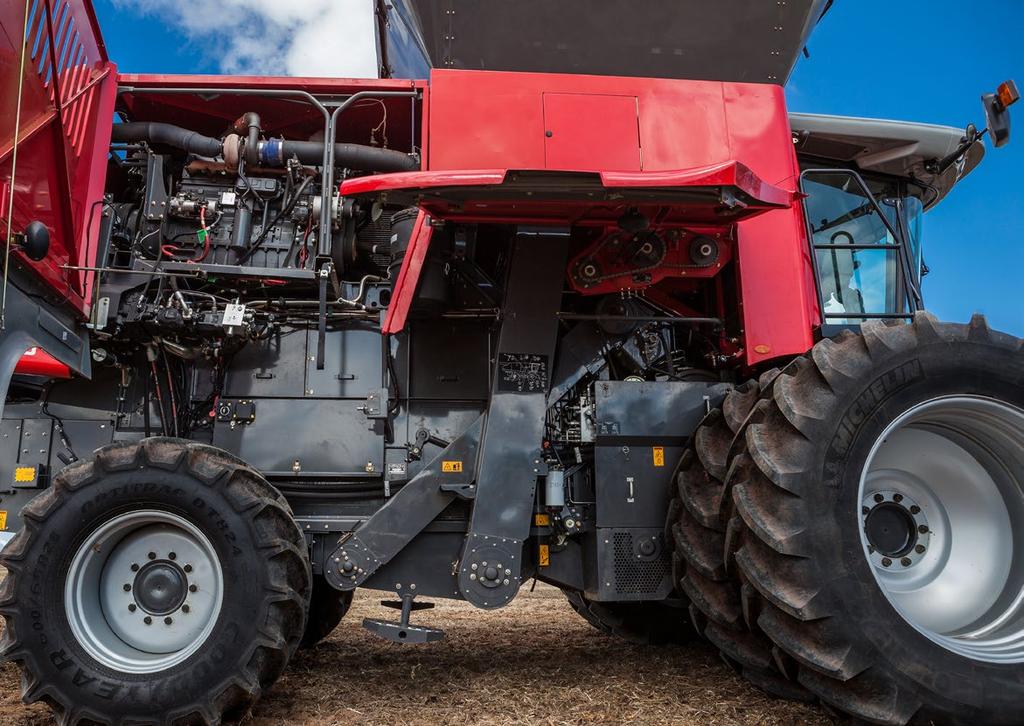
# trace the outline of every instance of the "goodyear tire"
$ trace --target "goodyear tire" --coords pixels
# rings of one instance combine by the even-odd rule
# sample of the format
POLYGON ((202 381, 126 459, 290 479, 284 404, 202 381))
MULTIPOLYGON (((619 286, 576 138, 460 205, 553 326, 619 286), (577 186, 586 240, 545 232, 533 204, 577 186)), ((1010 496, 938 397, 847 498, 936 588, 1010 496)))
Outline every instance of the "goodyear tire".
POLYGON ((640 645, 666 645, 684 643, 692 638, 693 632, 687 621, 686 610, 660 601, 629 603, 591 601, 577 591, 562 590, 570 605, 580 616, 601 632, 640 645))
POLYGON ((285 501, 260 475, 235 458, 212 447, 170 439, 153 439, 112 445, 65 469, 23 510, 25 526, 0 555, 8 574, 0 593, 0 611, 6 619, 2 655, 22 667, 22 700, 48 702, 62 723, 213 723, 243 714, 280 675, 302 637, 311 585, 305 543, 285 501))
POLYGON ((921 313, 909 324, 864 323, 861 334, 849 333, 821 343, 782 372, 748 417, 730 461, 731 496, 737 515, 732 549, 741 579, 753 590, 747 616, 779 651, 797 663, 796 679, 829 707, 871 723, 1020 724, 1024 690, 1024 398, 1024 349, 1020 340, 990 331, 980 316, 967 325, 943 324, 921 313))
POLYGON ((337 626, 350 608, 354 592, 349 591, 345 592, 339 591, 330 586, 323 576, 314 576, 308 615, 306 626, 300 644, 300 648, 307 649, 313 647, 329 635, 337 626))
POLYGON ((755 381, 748 381, 729 392, 720 409, 712 410, 696 430, 676 472, 677 494, 670 506, 667 523, 667 541, 672 542, 674 582, 690 601, 690 616, 695 629, 719 649, 725 662, 767 693, 780 697, 802 700, 811 698, 806 690, 792 680, 792 663, 774 648, 770 640, 746 619, 752 592, 737 577, 727 537, 730 521, 734 516, 729 488, 729 465, 736 438, 763 391, 771 385, 779 371, 771 370, 755 381))

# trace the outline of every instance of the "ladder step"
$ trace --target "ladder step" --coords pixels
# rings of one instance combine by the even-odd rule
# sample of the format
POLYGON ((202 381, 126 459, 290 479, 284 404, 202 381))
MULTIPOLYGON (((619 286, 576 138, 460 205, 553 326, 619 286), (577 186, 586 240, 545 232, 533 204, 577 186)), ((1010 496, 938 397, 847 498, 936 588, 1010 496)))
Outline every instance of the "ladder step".
POLYGON ((444 632, 439 629, 374 619, 365 618, 362 626, 375 635, 395 643, 408 643, 419 644, 438 641, 444 637, 444 632))
MULTIPOLYGON (((432 609, 436 605, 432 602, 418 602, 414 601, 411 605, 411 610, 414 611, 432 609)), ((403 606, 403 602, 399 600, 397 601, 383 600, 379 602, 382 606, 394 609, 401 610, 403 606)))

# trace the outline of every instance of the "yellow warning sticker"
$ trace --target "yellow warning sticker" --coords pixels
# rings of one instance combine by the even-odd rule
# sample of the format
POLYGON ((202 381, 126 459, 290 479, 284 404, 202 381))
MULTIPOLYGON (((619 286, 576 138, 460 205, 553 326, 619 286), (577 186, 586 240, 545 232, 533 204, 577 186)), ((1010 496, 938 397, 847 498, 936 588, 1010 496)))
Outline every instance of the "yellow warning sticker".
POLYGON ((538 561, 540 567, 546 567, 550 565, 549 556, 549 545, 541 544, 539 547, 539 554, 538 561))
POLYGON ((16 467, 14 473, 14 481, 17 483, 29 483, 34 481, 36 477, 36 467, 22 467, 16 467))
POLYGON ((656 467, 665 467, 665 456, 664 447, 653 447, 652 454, 653 452, 653 465, 656 467))
POLYGON ((0 510, 0 530, 6 530, 7 526, 7 511, 0 510))
POLYGON ((442 473, 463 473, 463 461, 442 461, 442 473))
POLYGON ((534 515, 534 522, 535 526, 541 527, 550 525, 550 516, 546 513, 538 513, 534 515))

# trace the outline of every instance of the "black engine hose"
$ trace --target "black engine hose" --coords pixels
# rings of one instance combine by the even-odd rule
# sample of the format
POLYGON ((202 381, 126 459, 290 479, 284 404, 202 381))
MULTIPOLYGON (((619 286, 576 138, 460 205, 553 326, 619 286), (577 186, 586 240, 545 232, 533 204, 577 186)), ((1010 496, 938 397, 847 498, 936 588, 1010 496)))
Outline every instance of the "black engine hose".
MULTIPOLYGON (((335 147, 335 166, 364 171, 391 172, 417 171, 420 165, 416 158, 400 151, 349 143, 337 143, 335 147)), ((262 166, 283 167, 289 158, 296 158, 304 165, 320 166, 323 162, 324 143, 316 141, 299 141, 271 139, 260 143, 259 161, 262 166)))
POLYGON ((237 119, 234 125, 234 132, 246 135, 245 154, 245 160, 248 167, 253 168, 259 166, 258 155, 258 150, 259 138, 261 131, 261 120, 259 114, 252 112, 247 112, 237 119))
POLYGON ((222 153, 223 145, 221 140, 203 135, 171 124, 156 122, 130 122, 113 125, 111 138, 113 142, 134 142, 145 141, 149 143, 171 146, 200 156, 215 157, 222 153))
MULTIPOLYGON (((150 143, 172 146, 204 157, 216 157, 223 153, 223 141, 171 124, 156 122, 131 122, 113 125, 112 141, 116 143, 145 141, 150 143)), ((386 172, 418 171, 420 165, 416 157, 400 151, 350 143, 337 143, 335 147, 335 165, 361 171, 386 172)), ((251 169, 257 166, 276 168, 285 167, 287 159, 296 158, 304 165, 321 166, 323 161, 324 142, 274 139, 259 142, 254 145, 247 138, 246 163, 251 169), (253 147, 258 149, 258 162, 254 165, 250 159, 253 147)), ((238 120, 255 121, 249 128, 250 140, 254 132, 258 134, 258 115, 247 114, 238 120)))

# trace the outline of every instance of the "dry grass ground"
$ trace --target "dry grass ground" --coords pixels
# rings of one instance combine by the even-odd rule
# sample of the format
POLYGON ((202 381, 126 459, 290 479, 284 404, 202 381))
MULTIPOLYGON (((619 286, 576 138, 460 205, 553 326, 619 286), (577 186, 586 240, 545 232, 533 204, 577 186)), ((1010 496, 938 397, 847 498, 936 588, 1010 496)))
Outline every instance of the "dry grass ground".
MULTIPOLYGON (((392 618, 398 613, 379 606, 380 594, 361 590, 347 618, 329 638, 313 650, 298 653, 286 673, 246 719, 246 726, 267 726, 271 724, 602 724, 631 722, 645 724, 828 724, 828 717, 816 707, 773 700, 747 684, 723 664, 710 646, 699 644, 673 648, 642 648, 602 635, 573 612, 557 590, 539 585, 534 593, 525 593, 506 609, 485 613, 465 604, 440 601, 435 610, 413 614, 420 622, 445 628, 447 635, 439 644, 401 647, 373 637, 359 626, 363 617, 392 618)), ((0 669, 0 722, 9 726, 52 723, 45 706, 22 706, 18 696, 18 672, 9 663, 0 669)))

